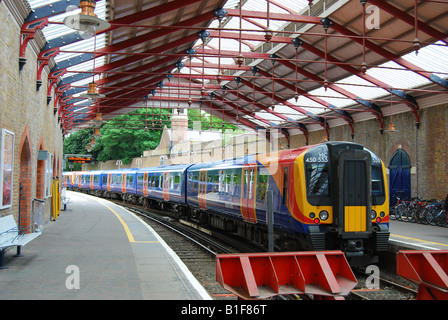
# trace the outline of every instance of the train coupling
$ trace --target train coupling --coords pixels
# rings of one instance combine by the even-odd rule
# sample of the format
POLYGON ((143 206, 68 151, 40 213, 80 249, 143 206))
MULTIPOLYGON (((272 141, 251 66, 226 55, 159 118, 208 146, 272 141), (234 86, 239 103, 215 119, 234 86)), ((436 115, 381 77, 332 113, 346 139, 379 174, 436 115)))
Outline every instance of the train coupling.
POLYGON ((348 240, 345 240, 344 247, 344 251, 346 255, 346 257, 350 258, 353 257, 358 257, 363 255, 364 254, 364 250, 363 241, 359 239, 352 239, 348 240))

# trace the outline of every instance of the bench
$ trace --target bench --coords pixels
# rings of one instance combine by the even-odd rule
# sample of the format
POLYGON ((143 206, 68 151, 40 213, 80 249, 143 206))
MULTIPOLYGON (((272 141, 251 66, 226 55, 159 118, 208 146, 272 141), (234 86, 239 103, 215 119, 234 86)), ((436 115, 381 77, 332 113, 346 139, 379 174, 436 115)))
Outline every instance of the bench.
POLYGON ((4 266, 4 256, 7 250, 13 247, 17 247, 17 255, 14 257, 21 257, 21 247, 27 244, 33 240, 41 234, 41 232, 38 232, 26 234, 20 234, 19 229, 15 220, 12 215, 8 215, 0 218, 0 269, 7 269, 4 266))

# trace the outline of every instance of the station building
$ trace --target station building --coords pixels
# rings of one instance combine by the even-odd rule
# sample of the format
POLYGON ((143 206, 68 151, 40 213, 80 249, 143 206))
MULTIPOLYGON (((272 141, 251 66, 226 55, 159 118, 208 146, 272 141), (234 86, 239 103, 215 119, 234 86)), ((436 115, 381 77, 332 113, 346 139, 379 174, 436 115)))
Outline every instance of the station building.
MULTIPOLYGON (((301 1, 302 8, 287 8, 293 4, 277 4, 273 2, 258 8, 245 8, 245 21, 257 25, 253 19, 267 19, 269 15, 259 13, 272 9, 271 24, 278 31, 265 43, 255 36, 248 33, 239 37, 245 42, 243 51, 232 59, 233 65, 222 57, 223 70, 209 82, 204 82, 205 76, 198 75, 193 79, 189 68, 175 80, 164 81, 164 86, 173 85, 168 93, 152 96, 156 102, 171 103, 172 109, 178 99, 183 109, 190 107, 201 108, 256 135, 257 130, 279 130, 277 149, 295 148, 325 140, 350 141, 362 144, 381 157, 388 167, 390 189, 409 197, 444 199, 448 192, 448 102, 446 20, 447 5, 429 1, 419 3, 418 24, 419 43, 414 43, 413 6, 406 1, 397 1, 393 4, 367 1, 378 8, 383 28, 366 30, 369 44, 364 47, 356 37, 362 37, 362 8, 358 1, 315 1, 315 5, 309 7, 307 1, 301 1), (337 30, 343 37, 329 38, 326 56, 322 26, 316 19, 328 17, 342 27, 337 30), (287 39, 296 30, 301 31, 305 42, 296 47, 287 39), (206 83, 208 92, 216 90, 217 97, 212 101, 199 101, 205 96, 201 89, 206 83), (312 23, 281 20, 291 14, 298 17, 307 16, 312 23), (362 70, 362 56, 367 58, 368 72, 362 70), (175 97, 180 88, 191 90, 175 97), (319 37, 306 37, 306 33, 320 33, 319 37), (361 82, 352 82, 349 77, 361 77, 361 82), (337 105, 344 99, 352 100, 349 104, 337 105), (298 68, 288 66, 296 58, 298 68), (219 91, 221 80, 228 86, 219 91), (350 33, 343 34, 343 28, 350 29, 350 33), (297 83, 300 94, 293 91, 297 83), (322 104, 317 112, 316 101, 322 104), (388 126, 393 123, 395 130, 388 126)), ((52 28, 51 40, 46 38, 45 31, 50 25, 43 15, 53 16, 66 13, 61 1, 1 0, 0 5, 0 55, 4 57, 0 61, 0 117, 2 164, 2 189, 1 216, 13 214, 24 228, 31 232, 35 227, 34 212, 41 212, 44 224, 54 217, 63 162, 63 137, 73 130, 94 127, 95 116, 102 114, 105 121, 120 112, 129 112, 147 98, 149 90, 164 90, 161 82, 167 74, 180 72, 179 57, 161 60, 160 54, 174 55, 194 47, 201 53, 203 37, 214 37, 214 42, 206 53, 214 56, 212 65, 216 69, 220 50, 215 47, 217 39, 235 39, 235 34, 219 34, 215 15, 205 13, 224 7, 233 19, 238 17, 238 1, 190 1, 185 5, 172 0, 166 9, 157 1, 137 1, 140 5, 133 7, 122 1, 97 1, 97 7, 102 5, 104 18, 115 24, 107 33, 102 49, 106 59, 96 66, 95 72, 107 74, 100 81, 102 94, 111 95, 103 107, 92 108, 85 104, 68 103, 65 99, 86 91, 92 66, 78 69, 84 72, 57 73, 70 58, 60 59, 58 51, 70 41, 72 58, 81 62, 90 61, 95 48, 83 46, 81 37, 76 41, 52 28), (144 41, 147 29, 130 28, 129 24, 143 21, 155 25, 173 25, 172 33, 152 34, 144 41), (125 93, 119 91, 118 86, 129 87, 133 102, 119 102, 125 93), (209 35, 196 35, 197 29, 213 26, 209 35), (128 56, 136 53, 126 66, 120 54, 128 56), (180 36, 178 30, 184 21, 190 23, 180 36), (142 73, 148 71, 161 76, 145 78, 142 73), (152 55, 150 48, 154 43, 160 49, 152 55), (120 108, 106 108, 111 103, 119 104, 120 108), (180 18, 184 9, 186 18, 180 18)), ((254 149, 250 145, 254 139, 236 141, 231 157, 254 149)), ((196 71, 205 67, 201 59, 188 53, 183 61, 196 71)), ((176 159, 171 146, 163 155, 167 164, 176 159)), ((209 153, 218 156, 223 156, 222 145, 209 153)), ((234 45, 227 50, 238 53, 238 47, 234 45)), ((233 20, 231 31, 238 28, 233 20)), ((75 5, 80 1, 66 1, 75 5)))

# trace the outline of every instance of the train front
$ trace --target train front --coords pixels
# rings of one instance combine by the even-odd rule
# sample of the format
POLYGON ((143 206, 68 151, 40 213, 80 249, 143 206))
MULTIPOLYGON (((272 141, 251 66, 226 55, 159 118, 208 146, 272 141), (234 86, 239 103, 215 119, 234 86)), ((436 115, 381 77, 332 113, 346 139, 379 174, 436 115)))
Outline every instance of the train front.
POLYGON ((304 193, 299 199, 300 205, 303 215, 315 223, 308 225, 308 235, 314 250, 331 249, 338 249, 344 251, 347 257, 354 260, 370 262, 376 258, 377 253, 388 249, 389 234, 389 206, 385 167, 381 160, 374 154, 359 144, 340 142, 329 142, 309 149, 306 153, 297 160, 303 175, 305 184, 302 188, 304 193))

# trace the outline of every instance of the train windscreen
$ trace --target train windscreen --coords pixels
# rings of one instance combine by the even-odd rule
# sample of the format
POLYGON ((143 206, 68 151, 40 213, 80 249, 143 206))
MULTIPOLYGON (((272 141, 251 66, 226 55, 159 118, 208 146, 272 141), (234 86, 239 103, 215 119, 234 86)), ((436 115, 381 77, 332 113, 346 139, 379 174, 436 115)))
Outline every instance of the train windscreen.
POLYGON ((385 199, 385 189, 383 176, 382 163, 379 157, 369 150, 365 149, 370 152, 372 161, 371 172, 371 187, 372 205, 380 205, 384 203, 385 199))
POLYGON ((305 175, 306 181, 308 202, 312 205, 331 205, 330 188, 329 182, 330 178, 330 172, 329 167, 330 165, 328 153, 328 149, 326 145, 322 145, 311 149, 304 155, 305 175))

